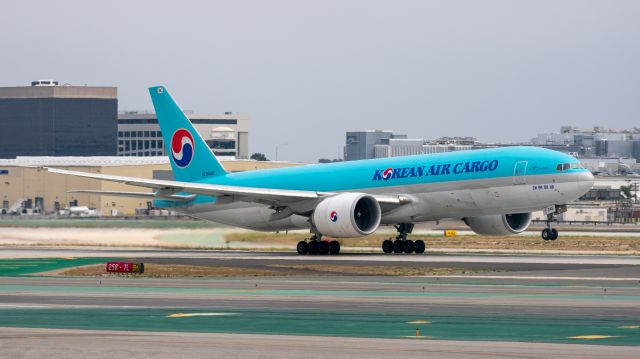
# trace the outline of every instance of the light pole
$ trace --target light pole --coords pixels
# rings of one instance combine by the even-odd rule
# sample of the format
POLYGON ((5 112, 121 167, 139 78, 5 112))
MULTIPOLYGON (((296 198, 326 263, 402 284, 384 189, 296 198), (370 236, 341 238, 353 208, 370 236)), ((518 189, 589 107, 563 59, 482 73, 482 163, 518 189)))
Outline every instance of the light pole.
POLYGON ((278 151, 279 147, 283 147, 289 144, 287 143, 281 143, 283 144, 279 144, 275 146, 275 161, 279 160, 278 159, 278 151))

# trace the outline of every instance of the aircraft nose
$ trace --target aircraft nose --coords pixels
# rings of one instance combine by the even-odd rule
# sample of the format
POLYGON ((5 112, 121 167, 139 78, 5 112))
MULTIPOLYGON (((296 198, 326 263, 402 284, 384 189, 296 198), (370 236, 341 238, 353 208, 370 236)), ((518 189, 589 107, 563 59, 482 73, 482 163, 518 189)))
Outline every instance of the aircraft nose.
POLYGON ((577 180, 577 183, 579 188, 582 193, 583 194, 587 192, 593 187, 594 183, 594 177, 592 173, 587 171, 579 173, 577 180))

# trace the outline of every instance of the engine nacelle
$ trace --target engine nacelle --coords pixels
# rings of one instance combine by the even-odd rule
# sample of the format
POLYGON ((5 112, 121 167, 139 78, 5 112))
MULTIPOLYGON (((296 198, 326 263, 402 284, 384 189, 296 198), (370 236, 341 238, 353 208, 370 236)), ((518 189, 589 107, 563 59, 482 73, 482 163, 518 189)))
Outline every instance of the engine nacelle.
POLYGON ((520 233, 527 229, 531 223, 532 213, 514 213, 516 214, 494 215, 488 215, 476 217, 464 218, 465 223, 476 233, 482 235, 498 236, 499 235, 510 235, 520 233))
POLYGON ((381 219, 381 211, 380 206, 376 199, 369 195, 361 193, 342 193, 322 200, 316 207, 312 215, 312 222, 320 233, 327 236, 340 238, 365 236, 375 232, 379 226, 381 219))

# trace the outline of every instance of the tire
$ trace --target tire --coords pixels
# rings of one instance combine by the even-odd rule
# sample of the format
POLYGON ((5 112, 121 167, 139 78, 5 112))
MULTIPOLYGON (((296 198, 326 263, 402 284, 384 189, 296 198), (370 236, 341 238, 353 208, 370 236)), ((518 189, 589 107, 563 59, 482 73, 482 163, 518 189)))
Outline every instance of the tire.
POLYGON ((334 255, 339 254, 340 250, 340 243, 337 241, 334 240, 330 242, 329 243, 328 249, 330 254, 334 255))
POLYGON ((406 240, 404 243, 404 252, 408 254, 411 253, 413 253, 415 249, 415 245, 413 241, 411 240, 406 240))
POLYGON ((319 250, 319 243, 315 240, 308 243, 308 253, 312 255, 318 254, 319 250))
POLYGON ((387 254, 392 253, 394 248, 394 244, 393 241, 386 239, 388 240, 384 240, 382 244, 382 248, 383 252, 387 254))
POLYGON ((551 233, 548 228, 544 228, 541 233, 542 239, 546 241, 549 240, 550 240, 552 234, 551 233))
POLYGON ((425 252, 426 246, 424 241, 420 240, 416 240, 414 243, 415 247, 414 252, 418 254, 421 254, 425 252))
POLYGON ((393 242, 393 249, 394 253, 403 253, 404 251, 404 244, 402 240, 397 240, 393 242))
POLYGON ((323 255, 324 255, 328 254, 329 250, 329 246, 327 241, 321 241, 319 244, 318 250, 318 254, 323 255))
POLYGON ((298 254, 303 255, 308 253, 309 249, 308 243, 304 241, 300 241, 297 245, 297 250, 298 254))
POLYGON ((559 235, 558 231, 554 228, 552 228, 551 231, 551 235, 550 240, 555 240, 557 239, 559 235))

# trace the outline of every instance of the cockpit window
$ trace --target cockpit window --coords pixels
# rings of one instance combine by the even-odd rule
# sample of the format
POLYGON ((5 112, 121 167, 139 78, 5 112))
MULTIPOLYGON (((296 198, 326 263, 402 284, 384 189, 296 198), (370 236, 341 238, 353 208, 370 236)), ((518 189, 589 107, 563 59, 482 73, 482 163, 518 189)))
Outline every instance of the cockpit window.
POLYGON ((571 169, 584 169, 584 167, 581 163, 577 162, 574 162, 570 163, 557 164, 556 169, 558 171, 563 171, 571 169))

